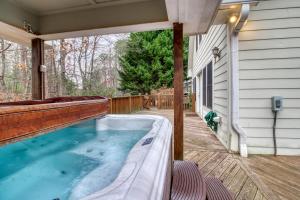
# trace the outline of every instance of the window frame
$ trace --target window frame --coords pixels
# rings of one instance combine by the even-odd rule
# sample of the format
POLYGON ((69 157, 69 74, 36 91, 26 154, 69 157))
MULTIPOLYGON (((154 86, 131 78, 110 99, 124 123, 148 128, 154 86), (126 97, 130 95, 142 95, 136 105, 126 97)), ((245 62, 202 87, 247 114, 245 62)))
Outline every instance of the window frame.
POLYGON ((194 77, 192 81, 192 93, 196 93, 196 88, 197 90, 196 85, 196 77, 194 77))

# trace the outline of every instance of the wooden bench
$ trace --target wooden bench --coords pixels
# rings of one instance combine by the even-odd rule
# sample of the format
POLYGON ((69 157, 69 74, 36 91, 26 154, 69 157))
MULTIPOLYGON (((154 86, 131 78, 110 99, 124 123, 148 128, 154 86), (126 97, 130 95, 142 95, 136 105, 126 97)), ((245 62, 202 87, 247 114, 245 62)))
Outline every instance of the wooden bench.
POLYGON ((173 177, 172 181, 171 198, 173 200, 205 200, 206 198, 206 188, 204 180, 202 176, 202 175, 198 169, 198 167, 194 162, 186 161, 174 161, 173 177))
POLYGON ((203 177, 196 163, 189 161, 174 161, 173 175, 172 180, 171 199, 174 200, 233 200, 232 196, 219 179, 213 177, 209 177, 203 178, 203 177))
POLYGON ((233 198, 229 191, 226 188, 219 179, 218 179, 214 177, 207 177, 206 176, 205 181, 207 192, 207 200, 233 200, 233 198))

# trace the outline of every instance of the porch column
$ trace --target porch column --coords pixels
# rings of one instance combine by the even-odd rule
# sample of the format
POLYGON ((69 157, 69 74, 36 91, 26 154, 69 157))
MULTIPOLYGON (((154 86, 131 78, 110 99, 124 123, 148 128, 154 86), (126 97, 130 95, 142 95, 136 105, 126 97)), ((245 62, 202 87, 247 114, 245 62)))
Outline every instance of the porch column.
POLYGON ((45 97, 45 84, 44 79, 45 81, 45 74, 39 69, 41 68, 40 66, 44 64, 44 41, 38 38, 32 40, 32 98, 33 100, 37 100, 44 99, 45 97))
POLYGON ((184 73, 183 66, 183 24, 179 23, 174 23, 173 26, 174 37, 173 41, 174 55, 174 159, 177 160, 183 160, 183 77, 184 73))

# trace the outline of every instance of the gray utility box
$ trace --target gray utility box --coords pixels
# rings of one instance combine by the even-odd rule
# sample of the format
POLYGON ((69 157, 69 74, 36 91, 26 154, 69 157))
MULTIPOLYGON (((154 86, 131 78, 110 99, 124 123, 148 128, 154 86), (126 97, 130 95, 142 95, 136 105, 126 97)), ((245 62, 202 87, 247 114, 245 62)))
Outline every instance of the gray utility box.
POLYGON ((282 110, 282 103, 283 97, 279 96, 274 96, 271 98, 272 102, 272 111, 278 111, 282 110))

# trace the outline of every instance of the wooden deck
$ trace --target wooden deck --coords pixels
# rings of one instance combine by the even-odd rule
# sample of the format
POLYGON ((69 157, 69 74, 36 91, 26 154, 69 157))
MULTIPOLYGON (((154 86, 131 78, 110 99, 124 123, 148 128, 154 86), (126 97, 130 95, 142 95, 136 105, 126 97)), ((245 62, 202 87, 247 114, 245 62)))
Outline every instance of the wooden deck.
MULTIPOLYGON (((259 200, 268 199, 272 200, 281 199, 300 199, 300 157, 277 157, 275 158, 271 156, 251 156, 247 159, 243 159, 235 154, 228 153, 224 147, 206 125, 199 117, 184 117, 184 159, 194 161, 198 163, 200 169, 205 176, 213 176, 221 179, 229 191, 233 193, 235 199, 244 200, 259 200)), ((163 115, 173 122, 173 110, 152 110, 148 111, 143 111, 138 113, 145 114, 152 114, 163 115)))
POLYGON ((247 158, 242 158, 243 163, 249 167, 280 199, 288 200, 292 200, 300 199, 300 156, 276 156, 278 157, 270 156, 262 156, 254 155, 247 158))

